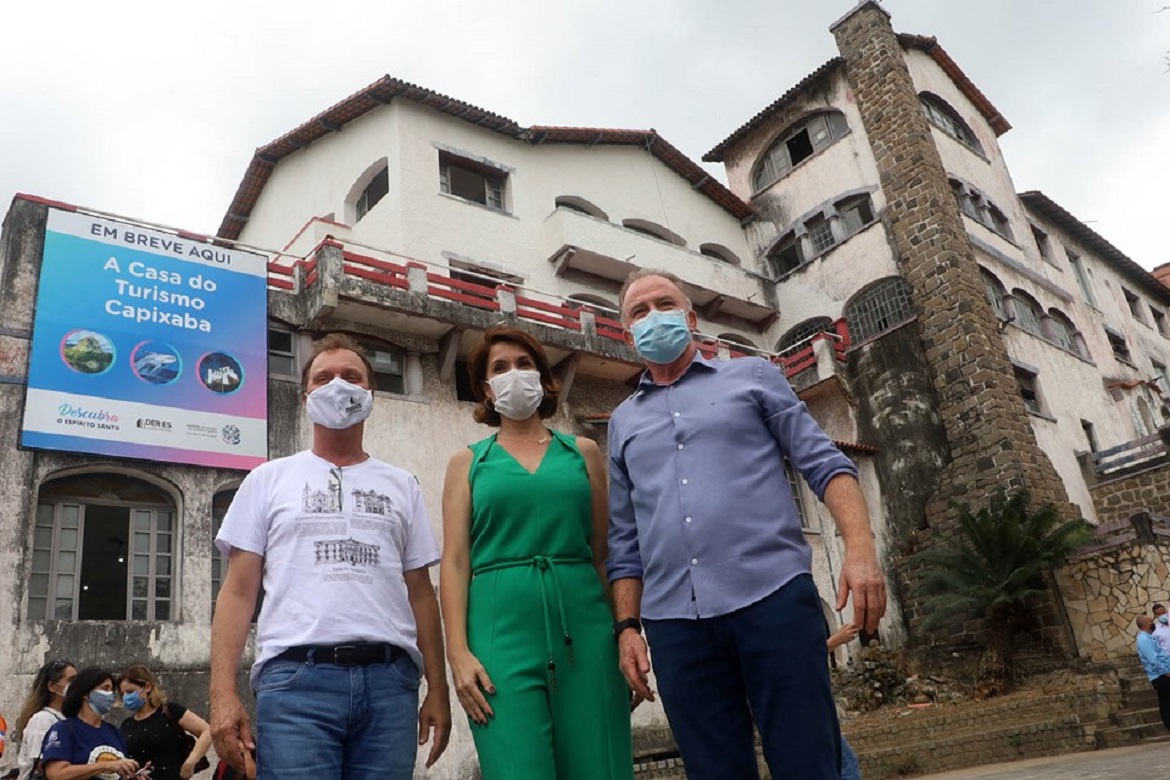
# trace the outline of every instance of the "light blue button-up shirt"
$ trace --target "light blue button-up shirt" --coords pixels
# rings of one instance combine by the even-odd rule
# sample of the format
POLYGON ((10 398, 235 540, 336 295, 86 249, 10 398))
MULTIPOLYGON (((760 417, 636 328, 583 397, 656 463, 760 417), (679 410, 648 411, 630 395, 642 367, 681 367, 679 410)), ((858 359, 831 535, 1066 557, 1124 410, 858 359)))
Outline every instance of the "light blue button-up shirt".
POLYGON ((1170 653, 1163 649, 1153 635, 1144 631, 1140 631, 1137 638, 1137 652, 1149 680, 1152 681, 1170 672, 1170 653))
POLYGON ((702 618, 723 615, 761 600, 797 575, 810 572, 811 556, 785 475, 783 459, 788 458, 819 499, 831 479, 839 474, 858 475, 855 466, 826 436, 775 365, 755 357, 713 362, 697 355, 684 374, 671 385, 659 386, 644 374, 635 393, 614 411, 609 426, 610 494, 608 579, 639 578, 643 580, 642 616, 649 619, 702 618))

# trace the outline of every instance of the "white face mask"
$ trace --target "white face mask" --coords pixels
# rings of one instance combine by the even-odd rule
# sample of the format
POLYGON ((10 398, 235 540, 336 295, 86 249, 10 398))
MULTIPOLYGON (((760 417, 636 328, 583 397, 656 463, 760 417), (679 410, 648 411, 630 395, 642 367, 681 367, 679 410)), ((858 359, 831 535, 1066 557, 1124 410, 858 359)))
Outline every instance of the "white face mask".
POLYGON ((308 394, 306 408, 309 419, 314 423, 335 430, 349 428, 364 421, 370 415, 373 405, 373 397, 371 391, 348 382, 338 376, 327 384, 308 394))
POLYGON ((514 369, 489 379, 488 383, 495 397, 493 403, 494 407, 502 416, 518 421, 529 419, 537 410, 544 396, 544 392, 539 371, 514 369))

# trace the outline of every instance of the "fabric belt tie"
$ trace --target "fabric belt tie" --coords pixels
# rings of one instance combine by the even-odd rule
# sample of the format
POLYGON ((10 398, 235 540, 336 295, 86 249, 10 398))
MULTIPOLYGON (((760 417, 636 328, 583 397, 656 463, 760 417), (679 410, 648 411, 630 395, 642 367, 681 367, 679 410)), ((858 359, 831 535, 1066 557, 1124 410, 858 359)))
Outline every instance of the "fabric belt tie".
POLYGON ((566 615, 563 598, 556 566, 561 565, 592 564, 591 560, 576 556, 549 556, 539 555, 531 558, 496 562, 473 569, 473 576, 511 568, 532 567, 536 569, 539 593, 541 598, 546 638, 546 649, 548 654, 547 669, 550 690, 555 690, 555 680, 556 666, 553 650, 554 646, 553 631, 545 575, 546 571, 550 576, 553 593, 560 621, 567 658, 570 666, 574 666, 574 660, 572 646, 573 642, 566 615))

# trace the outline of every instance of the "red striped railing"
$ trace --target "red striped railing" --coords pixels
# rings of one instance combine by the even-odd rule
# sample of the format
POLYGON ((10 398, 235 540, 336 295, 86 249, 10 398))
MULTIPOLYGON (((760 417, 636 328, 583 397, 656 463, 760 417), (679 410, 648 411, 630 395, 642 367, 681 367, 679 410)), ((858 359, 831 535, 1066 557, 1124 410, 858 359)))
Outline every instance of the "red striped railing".
POLYGON ((400 289, 409 289, 409 284, 407 276, 407 266, 343 250, 343 268, 346 273, 400 289))
POLYGON ((563 303, 549 303, 525 296, 515 295, 517 313, 519 317, 566 329, 581 331, 581 326, 579 319, 579 310, 563 303))

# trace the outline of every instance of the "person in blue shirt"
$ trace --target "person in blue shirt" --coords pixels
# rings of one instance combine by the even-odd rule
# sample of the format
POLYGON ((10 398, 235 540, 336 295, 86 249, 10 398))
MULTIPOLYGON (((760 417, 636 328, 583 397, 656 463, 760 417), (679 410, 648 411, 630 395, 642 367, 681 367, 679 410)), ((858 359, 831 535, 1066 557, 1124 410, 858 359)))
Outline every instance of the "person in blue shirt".
POLYGON ((642 626, 652 649, 658 688, 689 778, 758 778, 752 726, 758 727, 768 765, 775 778, 838 780, 841 771, 840 734, 825 656, 828 637, 811 571, 811 554, 784 474, 789 461, 833 514, 845 547, 837 610, 853 595, 853 622, 873 633, 885 611, 886 590, 856 469, 818 426, 776 366, 758 357, 713 362, 699 355, 692 336, 698 321, 677 277, 665 272, 642 270, 628 277, 619 301, 627 338, 648 366, 634 393, 613 412, 609 427, 610 517, 608 577, 613 586, 620 666, 636 696, 654 700, 648 684, 650 661, 642 626))
POLYGON ((1170 654, 1162 647, 1154 636, 1154 621, 1149 615, 1142 615, 1137 618, 1136 625, 1139 630, 1136 646, 1139 657, 1149 680, 1157 693, 1160 717, 1166 728, 1170 731, 1170 654))
POLYGON ((127 758, 124 742, 117 728, 103 720, 115 702, 113 675, 97 667, 80 670, 69 686, 60 711, 66 717, 52 726, 45 735, 41 757, 47 780, 118 780, 134 776, 141 768, 135 760, 127 758))

